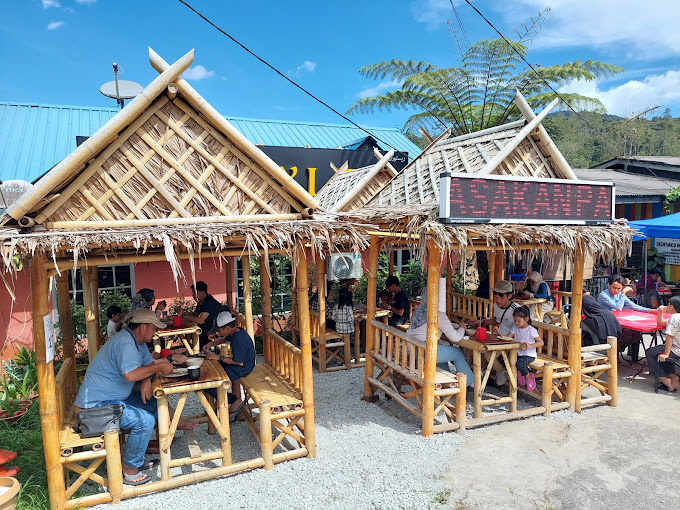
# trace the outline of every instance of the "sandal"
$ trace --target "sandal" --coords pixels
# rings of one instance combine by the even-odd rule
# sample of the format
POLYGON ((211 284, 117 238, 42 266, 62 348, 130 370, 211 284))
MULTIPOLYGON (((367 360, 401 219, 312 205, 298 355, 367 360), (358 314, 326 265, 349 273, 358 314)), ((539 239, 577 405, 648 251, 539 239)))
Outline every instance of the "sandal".
POLYGON ((658 391, 659 390, 663 390, 669 392, 677 392, 677 389, 669 389, 663 382, 659 382, 657 386, 658 391))
POLYGON ((528 391, 534 391, 536 388, 536 384, 535 377, 532 371, 526 377, 526 386, 528 391))
POLYGON ((140 471, 134 474, 126 475, 124 473, 123 482, 125 485, 135 486, 147 483, 151 481, 151 477, 148 475, 140 471), (142 477, 140 480, 133 480, 142 477))
POLYGON ((146 471, 151 469, 155 467, 160 464, 160 460, 158 459, 152 459, 152 460, 145 464, 140 467, 139 466, 139 471, 146 471))
POLYGON ((237 415, 246 402, 244 401, 243 400, 236 409, 231 413, 230 414, 229 421, 230 423, 235 421, 237 415))

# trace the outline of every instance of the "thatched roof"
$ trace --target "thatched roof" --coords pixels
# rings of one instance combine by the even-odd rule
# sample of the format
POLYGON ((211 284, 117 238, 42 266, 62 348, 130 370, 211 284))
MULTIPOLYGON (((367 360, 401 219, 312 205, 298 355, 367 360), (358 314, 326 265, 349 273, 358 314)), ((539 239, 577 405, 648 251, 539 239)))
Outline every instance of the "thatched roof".
POLYGON ((515 102, 526 117, 522 120, 460 136, 450 138, 448 130, 435 140, 374 198, 367 204, 371 206, 394 205, 430 204, 439 200, 439 181, 441 172, 545 178, 576 179, 568 164, 564 161, 540 123, 554 105, 547 108, 536 117, 518 92, 515 102))
POLYGON ((139 95, 91 137, 45 175, 7 211, 8 216, 29 226, 34 222, 49 229, 118 227, 130 225, 132 220, 148 226, 187 222, 197 218, 227 217, 242 221, 259 216, 297 215, 317 206, 317 201, 268 157, 235 129, 204 100, 180 75, 193 62, 193 50, 170 66, 150 49, 150 59, 161 74, 139 95))
POLYGON ((316 195, 319 206, 325 210, 334 212, 351 210, 362 206, 372 198, 398 173, 389 162, 394 153, 393 149, 387 152, 384 156, 374 149, 375 156, 378 160, 377 164, 347 171, 338 171, 319 191, 316 195))

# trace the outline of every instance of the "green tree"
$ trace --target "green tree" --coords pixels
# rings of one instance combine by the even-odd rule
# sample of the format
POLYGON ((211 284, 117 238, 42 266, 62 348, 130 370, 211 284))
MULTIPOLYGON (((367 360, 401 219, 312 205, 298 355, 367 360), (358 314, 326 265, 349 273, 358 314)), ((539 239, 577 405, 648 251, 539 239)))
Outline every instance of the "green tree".
MULTIPOLYGON (((509 41, 503 39, 485 40, 474 43, 465 51, 461 50, 460 65, 456 67, 439 67, 424 61, 389 60, 362 67, 359 72, 365 77, 376 80, 387 79, 401 83, 401 88, 379 95, 360 99, 349 108, 347 114, 399 110, 416 110, 403 127, 404 131, 417 136, 420 126, 431 132, 439 132, 451 126, 455 135, 473 132, 505 123, 519 118, 520 114, 513 101, 516 89, 520 91, 533 109, 542 109, 556 97, 545 81, 555 89, 574 80, 591 80, 610 77, 625 70, 621 67, 593 60, 571 62, 542 67, 534 66, 537 73, 525 66, 519 55, 526 57, 528 51, 527 44, 545 19, 546 9, 527 26, 523 24, 523 33, 516 31, 519 40, 509 41)), ((607 110, 598 99, 574 93, 560 93, 573 107, 602 113, 607 110)))

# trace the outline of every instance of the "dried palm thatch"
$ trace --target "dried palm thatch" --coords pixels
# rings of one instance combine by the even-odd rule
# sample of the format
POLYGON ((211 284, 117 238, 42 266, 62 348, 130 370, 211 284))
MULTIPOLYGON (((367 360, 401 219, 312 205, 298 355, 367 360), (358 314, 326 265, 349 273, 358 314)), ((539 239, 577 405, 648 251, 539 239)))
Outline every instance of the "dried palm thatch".
POLYGON ((3 272, 13 272, 15 268, 14 257, 45 256, 52 261, 57 272, 64 268, 64 264, 67 260, 75 266, 90 256, 107 257, 107 264, 115 264, 118 256, 139 256, 153 253, 162 254, 171 265, 176 282, 185 279, 179 258, 189 258, 192 274, 197 261, 204 257, 224 258, 223 252, 239 250, 245 255, 259 256, 278 249, 293 257, 296 247, 307 247, 323 253, 337 252, 336 244, 359 252, 367 247, 367 230, 374 227, 367 224, 359 224, 330 213, 317 213, 313 219, 289 221, 222 223, 214 223, 190 225, 81 230, 55 230, 28 233, 12 228, 0 228, 0 246, 3 272))
POLYGON ((569 253, 575 253, 577 248, 583 247, 586 253, 609 262, 623 259, 630 254, 632 237, 636 232, 623 220, 604 226, 552 225, 505 224, 488 224, 454 225, 441 223, 438 219, 438 204, 430 205, 411 205, 407 207, 366 207, 342 214, 346 218, 354 222, 378 225, 380 231, 388 233, 386 244, 404 242, 409 242, 418 246, 418 252, 423 256, 427 239, 433 239, 443 253, 462 253, 468 250, 501 250, 516 254, 521 251, 530 252, 541 250, 552 256, 562 249, 569 253), (396 236, 390 238, 389 234, 396 236))

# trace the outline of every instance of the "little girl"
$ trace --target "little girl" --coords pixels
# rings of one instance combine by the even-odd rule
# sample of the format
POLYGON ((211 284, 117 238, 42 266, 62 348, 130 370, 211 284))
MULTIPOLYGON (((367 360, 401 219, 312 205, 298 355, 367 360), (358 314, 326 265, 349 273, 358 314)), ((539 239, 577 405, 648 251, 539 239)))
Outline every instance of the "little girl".
POLYGON ((512 337, 521 344, 517 352, 517 359, 516 366, 519 372, 517 377, 519 386, 525 386, 529 391, 533 391, 536 387, 535 375, 529 371, 528 365, 537 358, 537 348, 543 347, 543 342, 535 328, 531 326, 530 310, 526 307, 519 307, 513 313, 514 324, 508 336, 512 337))

